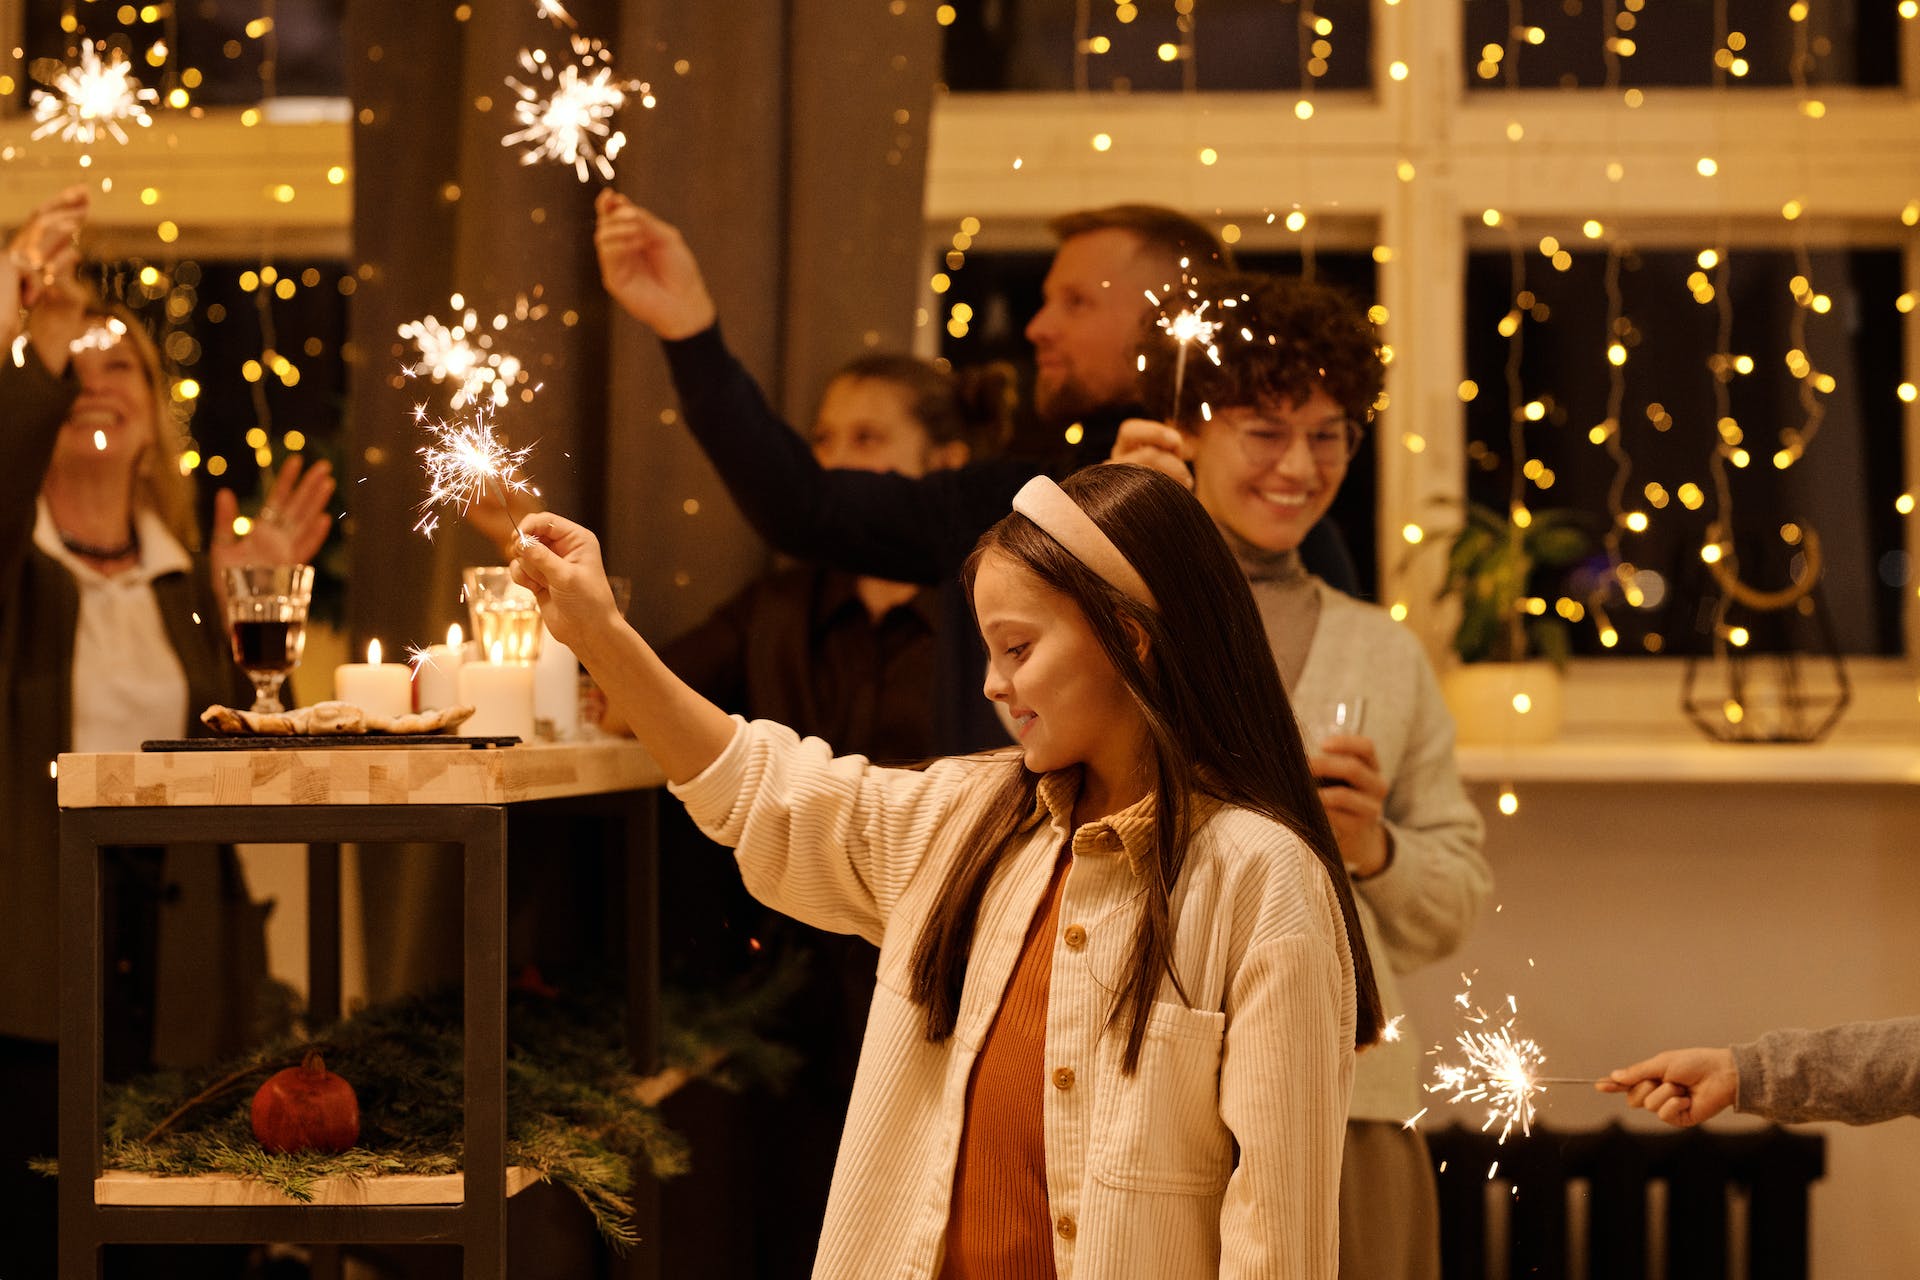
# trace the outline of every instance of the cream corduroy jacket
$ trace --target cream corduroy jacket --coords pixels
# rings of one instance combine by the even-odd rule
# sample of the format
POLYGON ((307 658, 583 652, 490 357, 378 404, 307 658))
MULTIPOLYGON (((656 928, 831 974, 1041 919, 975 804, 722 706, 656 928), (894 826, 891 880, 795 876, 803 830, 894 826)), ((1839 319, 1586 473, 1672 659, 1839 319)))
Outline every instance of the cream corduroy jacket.
POLYGON ((1151 837, 1150 803, 1069 831, 1078 772, 1047 776, 1028 836, 992 881, 980 913, 954 1034, 943 1044, 926 1040, 923 1009, 909 1000, 911 952, 950 866, 1008 760, 944 759, 922 772, 880 768, 770 722, 740 723, 727 749, 699 776, 672 789, 711 838, 735 847, 747 888, 768 905, 823 929, 860 934, 882 947, 877 986, 813 1274, 850 1280, 938 1275, 969 1077, 1063 843, 1075 854, 1061 896, 1047 1016, 1044 1134, 1055 1264, 1061 1280, 1212 1277, 1331 1277, 1336 1273, 1338 1170, 1355 1057, 1353 971, 1338 903, 1323 868, 1291 830, 1243 810, 1214 806, 1198 829, 1173 895, 1174 963, 1192 1006, 1163 984, 1135 1076, 1120 1073, 1123 1032, 1106 1024, 1124 972, 1143 888, 1131 858, 1151 837))

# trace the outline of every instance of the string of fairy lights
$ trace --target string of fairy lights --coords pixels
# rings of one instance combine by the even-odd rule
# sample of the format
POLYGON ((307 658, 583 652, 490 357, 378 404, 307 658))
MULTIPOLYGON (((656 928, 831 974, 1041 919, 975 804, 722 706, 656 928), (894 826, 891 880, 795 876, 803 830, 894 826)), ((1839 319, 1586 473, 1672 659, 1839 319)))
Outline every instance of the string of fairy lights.
MULTIPOLYGON (((1621 277, 1633 254, 1618 228, 1586 218, 1577 237, 1539 236, 1539 250, 1557 272, 1568 270, 1574 244, 1604 241, 1607 306, 1602 346, 1607 363, 1607 407, 1587 433, 1611 464, 1604 546, 1607 572, 1584 598, 1526 599, 1524 610, 1590 624, 1603 649, 1622 639, 1613 611, 1646 599, 1632 541, 1656 526, 1670 508, 1707 513, 1719 536, 1704 539, 1700 555, 1721 582, 1741 585, 1731 539, 1734 473, 1765 458, 1782 470, 1798 464, 1816 438, 1838 379, 1812 357, 1807 327, 1829 313, 1834 301, 1814 280, 1808 226, 1813 195, 1804 183, 1779 209, 1796 260, 1787 362, 1800 412, 1769 449, 1756 446, 1732 410, 1732 382, 1753 372, 1752 358, 1732 349, 1730 231, 1702 250, 1687 289, 1697 304, 1718 309, 1721 335, 1710 358, 1717 418, 1705 484, 1636 476, 1632 459, 1624 390, 1636 329, 1622 308, 1621 277)), ((60 24, 72 41, 69 62, 57 68, 35 66, 34 138, 79 146, 82 162, 169 111, 197 112, 202 72, 181 62, 176 5, 119 5, 115 15, 138 28, 129 40, 94 40, 83 31, 77 2, 67 0, 60 24), (139 82, 149 68, 159 75, 157 90, 139 82)), ((502 144, 519 147, 526 163, 563 163, 584 180, 607 175, 625 140, 613 119, 630 99, 650 108, 654 96, 647 83, 618 76, 604 44, 585 36, 558 0, 529 0, 560 35, 555 48, 526 50, 515 69, 503 68, 514 121, 502 144)), ((499 409, 509 387, 522 401, 535 390, 521 356, 503 349, 501 314, 490 327, 473 308, 458 306, 446 324, 429 315, 402 328, 419 353, 406 372, 447 382, 459 408, 484 401, 499 409)), ((1173 39, 1148 29, 1149 6, 1130 0, 1076 0, 1073 83, 1084 92, 1115 85, 1096 71, 1128 32, 1139 31, 1159 61, 1178 64, 1184 90, 1197 91, 1195 0, 1175 0, 1173 39)), ((270 301, 325 282, 317 270, 283 274, 266 259, 241 278, 262 317, 261 351, 243 369, 260 423, 247 441, 263 465, 271 459, 264 386, 298 384, 300 355, 277 350, 270 301)), ((202 388, 193 376, 196 266, 186 261, 140 267, 128 289, 162 305, 164 347, 176 366, 175 405, 189 420, 202 388)), ((1549 37, 1511 0, 1505 39, 1481 47, 1471 75, 1481 81, 1503 80, 1509 95, 1508 139, 1517 143, 1527 134, 1518 87, 1520 62, 1549 37)), ((1606 0, 1599 8, 1607 94, 1630 113, 1646 103, 1646 90, 1622 86, 1621 67, 1641 52, 1648 0, 1606 0)), ((1299 26, 1294 124, 1313 126, 1317 89, 1333 64, 1337 31, 1311 0, 1283 0, 1299 26)), ((1517 397, 1509 379, 1511 516, 1522 522, 1532 494, 1552 487, 1552 469, 1527 456, 1525 430, 1560 411, 1551 392, 1517 397)), ((1828 106, 1811 86, 1824 46, 1813 0, 1796 0, 1787 8, 1794 46, 1788 69, 1805 128, 1822 129, 1828 106)), ((1716 0, 1711 83, 1719 96, 1750 75, 1755 52, 1746 33, 1729 26, 1726 0, 1716 0)), ((957 219, 942 266, 928 281, 935 297, 948 292, 982 229, 979 217, 957 219)), ((1527 293, 1523 263, 1515 271, 1513 305, 1500 322, 1502 335, 1518 350, 1524 324, 1546 322, 1546 304, 1527 293)), ((263 47, 262 88, 270 99, 275 25, 269 0, 243 34, 263 47)), ((1299 235, 1309 264, 1314 223, 1305 200, 1284 211, 1263 210, 1266 220, 1299 235)), ((942 315, 923 317, 958 339, 977 322, 967 302, 955 300, 942 315)), ((1504 230, 1511 250, 1522 244, 1520 220, 1488 207, 1482 220, 1504 230)), ((1411 455, 1426 450, 1424 425, 1411 422, 1393 438, 1411 455)), ((1715 627, 1716 645, 1742 647, 1746 630, 1725 617, 1715 627)), ((1673 428, 1673 416, 1661 402, 1649 402, 1644 419, 1655 432, 1673 428)), ((1385 75, 1398 83, 1413 74, 1408 58, 1386 57, 1385 75)), ((1814 531, 1800 521, 1781 529, 1782 540, 1802 547, 1814 531)), ((1720 162, 1706 153, 1694 165, 1700 181, 1714 181, 1720 162)), ((1910 200, 1899 213, 1905 228, 1920 225, 1920 200, 1910 200)), ((1199 146, 1195 157, 1203 167, 1222 162, 1217 147, 1199 146)), ((162 244, 178 239, 178 227, 164 218, 155 227, 162 244)), ((1397 181, 1416 180, 1411 158, 1393 162, 1397 181)), ((1653 653, 1665 645, 1658 630, 1646 630, 1639 642, 1653 653)), ((1116 146, 1111 130, 1090 137, 1098 154, 1116 146)), ((1409 544, 1428 536, 1416 519, 1402 530, 1409 544)), ((1376 264, 1392 262, 1394 249, 1383 242, 1372 249, 1376 264)), ((1606 177, 1620 182, 1625 164, 1610 153, 1606 177)), ((185 456, 188 467, 222 463, 195 450, 185 456)), ((954 23, 954 5, 933 7, 936 23, 954 23)), ((1907 289, 1896 302, 1902 316, 1913 311, 1915 292, 1907 289)), ((1920 17, 1915 0, 1900 0, 1901 19, 1920 17)), ((1223 222, 1223 240, 1239 240, 1239 222, 1223 222)), ((1911 380, 1898 384, 1904 403, 1917 399, 1911 380)), ((1480 389, 1463 380, 1460 399, 1471 402, 1480 389)), ((343 295, 354 291, 355 274, 335 282, 343 295)), ((1394 600, 1391 611, 1404 619, 1412 606, 1394 600)), ((1910 514, 1914 498, 1901 495, 1899 513, 1910 514)), ((140 199, 157 205, 161 193, 147 188, 140 199)), ((252 107, 241 119, 257 123, 262 112, 252 107)), ((344 166, 327 180, 345 182, 344 166)), ((237 38, 222 52, 237 57, 237 38)))

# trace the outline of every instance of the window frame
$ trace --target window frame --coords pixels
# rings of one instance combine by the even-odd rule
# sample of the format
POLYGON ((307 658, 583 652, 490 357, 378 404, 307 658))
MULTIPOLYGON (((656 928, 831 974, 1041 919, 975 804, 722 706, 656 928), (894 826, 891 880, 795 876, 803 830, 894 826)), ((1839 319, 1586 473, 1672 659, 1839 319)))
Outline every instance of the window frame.
MULTIPOLYGON (((1295 120, 1296 92, 1199 94, 973 93, 937 97, 930 127, 925 207, 927 263, 937 263, 962 217, 980 219, 974 252, 1045 247, 1044 219, 1063 209, 1151 198, 1243 227, 1239 248, 1391 248, 1377 271, 1395 357, 1388 371, 1384 438, 1417 425, 1424 449, 1380 448, 1376 521, 1381 599, 1408 605, 1408 621, 1436 660, 1448 657, 1449 611, 1434 604, 1442 557, 1399 557, 1402 529, 1465 497, 1466 411, 1456 392, 1465 372, 1465 259, 1470 249, 1508 241, 1480 223, 1490 204, 1524 235, 1573 235, 1586 217, 1618 224, 1638 247, 1774 246, 1868 243, 1901 248, 1908 288, 1920 288, 1920 229, 1901 225, 1901 211, 1920 194, 1911 159, 1920 152, 1920 19, 1900 24, 1902 85, 1891 88, 1820 87, 1824 119, 1803 116, 1795 89, 1646 88, 1639 108, 1604 90, 1468 90, 1463 69, 1463 0, 1373 0, 1373 90, 1313 93, 1311 119, 1295 120), (1299 235, 1264 221, 1297 207, 1310 219, 1299 235), (1803 200, 1807 214, 1790 225, 1780 212, 1787 199, 1803 200), (1694 167, 1704 153, 1719 161, 1719 174, 1703 179, 1694 167), (1606 178, 1609 159, 1626 166, 1621 181, 1606 178), (1216 149, 1218 163, 1201 164, 1200 147, 1216 149), (1113 139, 1105 152, 1090 145, 1098 132, 1113 139), (1404 80, 1387 73, 1396 60, 1409 67, 1404 80), (1413 181, 1397 176, 1401 161, 1413 164, 1413 181), (1513 120, 1525 125, 1522 139, 1507 137, 1513 120)), ((1569 731, 1692 733, 1677 709, 1682 658, 1577 659, 1569 669, 1569 731)), ((1912 678, 1920 652, 1920 600, 1905 597, 1902 656, 1847 659, 1855 700, 1841 731, 1878 733, 1920 725, 1912 678)), ((1920 492, 1920 407, 1904 407, 1906 490, 1920 492)), ((1920 376, 1920 314, 1904 324, 1903 361, 1909 377, 1920 376)), ((938 299, 927 290, 922 336, 934 348, 938 299)), ((1920 522, 1907 521, 1906 551, 1920 559, 1920 522)))

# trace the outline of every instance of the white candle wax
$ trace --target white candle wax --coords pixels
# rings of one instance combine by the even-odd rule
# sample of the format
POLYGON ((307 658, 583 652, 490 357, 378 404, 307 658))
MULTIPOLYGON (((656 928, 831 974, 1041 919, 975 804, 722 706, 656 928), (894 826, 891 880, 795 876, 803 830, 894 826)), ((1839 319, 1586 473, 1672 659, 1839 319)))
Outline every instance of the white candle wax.
POLYGON ((417 705, 421 711, 445 708, 460 705, 458 674, 464 662, 464 649, 459 624, 454 624, 449 630, 446 643, 427 646, 415 667, 414 686, 417 705))
POLYGON ((577 736, 579 728, 579 664, 571 650, 557 641, 543 629, 539 655, 533 665, 535 673, 535 725, 547 739, 568 740, 577 736))
POLYGON ((534 739, 534 672, 530 664, 487 661, 463 663, 458 674, 459 703, 475 707, 475 714, 461 726, 460 733, 469 736, 495 736, 516 735, 528 743, 534 739))
POLYGON ((351 663, 336 667, 334 674, 335 697, 376 715, 397 716, 408 714, 413 710, 409 668, 403 663, 382 663, 380 645, 377 639, 370 642, 368 649, 368 662, 363 664, 351 663))

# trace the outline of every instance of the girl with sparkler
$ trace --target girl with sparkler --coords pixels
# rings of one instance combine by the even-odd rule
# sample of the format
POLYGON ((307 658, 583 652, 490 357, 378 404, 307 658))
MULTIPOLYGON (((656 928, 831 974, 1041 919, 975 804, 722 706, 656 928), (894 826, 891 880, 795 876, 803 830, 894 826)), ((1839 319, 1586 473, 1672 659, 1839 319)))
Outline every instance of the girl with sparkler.
MULTIPOLYGON (((1190 485, 1221 531, 1250 583, 1279 672, 1304 726, 1324 726, 1311 762, 1319 793, 1353 885, 1394 1035, 1358 1062, 1342 1172, 1340 1274, 1353 1280, 1438 1280, 1438 1196, 1425 1143, 1407 1119, 1421 1109, 1417 1044, 1400 1027, 1395 976, 1445 956, 1459 946, 1493 883, 1481 850, 1482 820, 1461 786, 1453 756, 1453 727, 1431 668, 1416 638, 1382 611, 1330 587, 1303 568, 1297 548, 1333 502, 1384 383, 1376 333, 1362 310, 1334 288, 1298 280, 1247 275, 1213 278, 1196 290, 1224 321, 1215 337, 1219 359, 1187 360, 1181 372, 1158 326, 1143 331, 1146 402, 1175 408, 1168 425, 1138 421, 1123 424, 1113 459, 1148 464, 1190 485), (1364 702, 1365 726, 1334 713, 1364 702)), ((1295 726, 1276 722, 1275 737, 1291 741, 1295 726)))
POLYGON ((1021 739, 1013 752, 938 760, 923 770, 880 768, 775 724, 731 718, 677 679, 616 611, 592 533, 552 514, 530 515, 515 574, 539 595, 549 628, 583 659, 708 833, 733 847, 749 889, 770 905, 824 928, 858 933, 881 946, 878 983, 816 1263, 817 1277, 1043 1275, 1332 1277, 1336 1263, 1338 1158, 1356 1045, 1374 1041, 1382 1025, 1372 971, 1344 871, 1245 580, 1204 512, 1177 485, 1143 468, 1096 467, 1061 483, 1036 477, 970 556, 965 575, 991 663, 983 692, 1012 711, 1021 739))
MULTIPOLYGON (((53 1182, 27 1171, 26 1161, 54 1150, 58 813, 53 763, 60 752, 133 751, 144 739, 179 738, 200 727, 190 713, 215 701, 245 705, 248 685, 230 657, 215 586, 220 565, 302 559, 317 549, 330 525, 323 509, 332 485, 325 468, 283 470, 273 492, 281 520, 261 520, 244 540, 233 533, 234 497, 224 490, 215 507, 219 528, 209 555, 197 554, 191 484, 177 464, 183 444, 159 353, 133 314, 90 298, 74 279, 88 199, 77 187, 39 207, 0 260, 0 732, 0 807, 9 831, 0 859, 0 937, 7 938, 8 960, 0 969, 0 1083, 16 1102, 0 1132, 0 1197, 23 1223, 46 1228, 5 1232, 10 1272, 52 1275, 53 1182)), ((116 1080, 154 1063, 183 1066, 243 1047, 264 966, 263 914, 248 899, 232 852, 202 848, 117 851, 107 865, 104 911, 108 931, 106 1072, 116 1080), (162 933, 196 945, 164 949, 162 933)))

